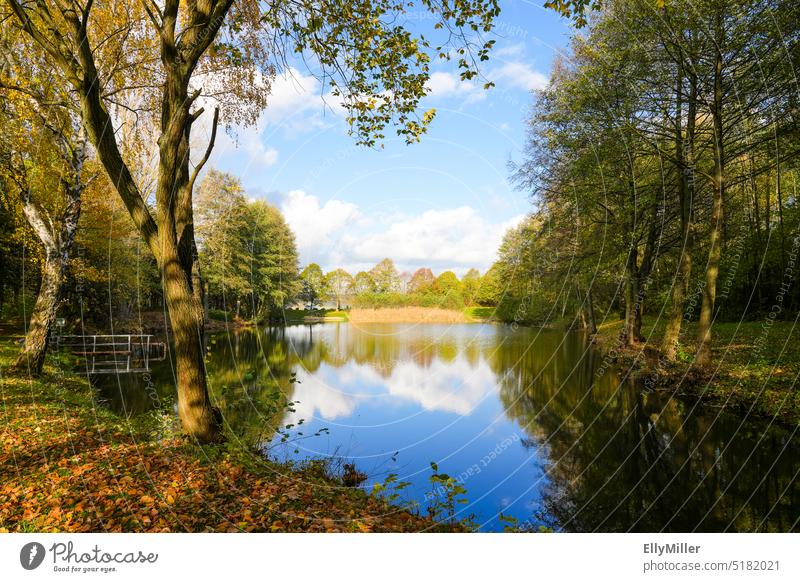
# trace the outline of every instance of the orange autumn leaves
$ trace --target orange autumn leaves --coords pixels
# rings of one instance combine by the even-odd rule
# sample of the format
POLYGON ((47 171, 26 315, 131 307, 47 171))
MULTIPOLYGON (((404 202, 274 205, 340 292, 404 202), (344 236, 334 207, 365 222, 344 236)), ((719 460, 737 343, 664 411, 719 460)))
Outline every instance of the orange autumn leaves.
POLYGON ((179 438, 157 442, 144 440, 121 421, 102 408, 94 408, 88 397, 88 388, 81 380, 72 380, 72 386, 57 388, 56 382, 40 384, 0 375, 0 521, 1 531, 138 532, 256 532, 420 531, 430 528, 432 523, 309 470, 304 471, 261 460, 249 459, 247 468, 223 450, 208 448, 200 449, 179 438))

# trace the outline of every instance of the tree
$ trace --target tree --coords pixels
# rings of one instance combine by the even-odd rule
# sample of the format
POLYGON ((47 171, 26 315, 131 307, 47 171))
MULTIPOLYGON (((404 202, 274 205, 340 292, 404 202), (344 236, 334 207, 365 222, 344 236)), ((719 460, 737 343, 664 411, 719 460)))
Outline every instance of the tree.
MULTIPOLYGON (((85 138, 76 120, 64 106, 48 107, 52 103, 67 103, 71 97, 60 93, 58 84, 29 87, 29 79, 41 64, 17 54, 9 54, 0 65, 0 94, 5 98, 0 114, 0 179, 5 183, 3 188, 19 206, 43 248, 40 288, 27 328, 23 350, 14 365, 35 375, 41 374, 50 334, 55 321, 63 284, 80 216, 81 199, 86 183, 84 167, 88 156, 85 138)), ((0 43, 7 50, 20 47, 3 34, 0 43)))
POLYGON ((353 277, 345 270, 339 268, 326 274, 326 285, 335 299, 338 311, 342 306, 342 302, 351 291, 354 283, 353 277))
POLYGON ((474 268, 470 268, 461 279, 461 286, 466 305, 471 305, 476 302, 477 294, 480 284, 480 272, 474 268))
POLYGON ((249 234, 252 229, 252 223, 244 190, 239 180, 233 176, 210 169, 199 186, 196 197, 196 230, 200 261, 205 279, 206 294, 221 299, 223 307, 240 304, 247 294, 251 283, 249 268, 252 257, 249 234))
POLYGON ((248 251, 250 255, 249 266, 251 312, 256 317, 265 317, 283 309, 300 292, 300 282, 298 272, 298 257, 294 234, 277 208, 260 200, 248 203, 247 210, 249 225, 249 242, 248 251))
MULTIPOLYGON (((533 194, 539 227, 527 233, 510 231, 503 245, 521 249, 520 238, 531 247, 519 260, 501 250, 500 278, 513 297, 517 292, 512 274, 520 272, 533 292, 564 315, 570 309, 588 328, 595 328, 594 307, 624 314, 622 342, 641 348, 643 313, 667 314, 666 330, 659 347, 667 360, 692 351, 684 337, 686 322, 697 322, 694 363, 704 366, 711 362, 713 322, 720 317, 746 318, 766 309, 772 318, 798 303, 797 274, 788 270, 785 234, 789 223, 798 224, 797 205, 783 196, 789 179, 794 187, 797 162, 797 99, 793 88, 796 60, 779 56, 786 39, 798 34, 798 6, 782 0, 747 2, 653 3, 606 0, 583 34, 573 36, 570 58, 555 61, 550 85, 539 93, 529 124, 525 160, 514 169, 514 179, 533 194), (693 275, 693 265, 701 265, 702 271, 693 275)), ((552 6, 569 16, 592 5, 584 1, 552 6)))
POLYGON ((302 287, 298 296, 300 300, 306 303, 308 309, 313 309, 327 298, 328 290, 322 270, 319 265, 315 263, 311 263, 301 272, 300 276, 302 287))
POLYGON ((499 268, 496 262, 480 279, 480 284, 476 296, 476 301, 479 305, 486 306, 496 306, 502 297, 503 289, 501 282, 498 275, 499 268))
POLYGON ((376 290, 376 284, 371 274, 364 271, 360 271, 355 276, 353 282, 353 290, 356 295, 368 293, 374 293, 376 290))
POLYGON ((429 290, 435 281, 435 277, 430 268, 420 268, 415 271, 410 280, 408 286, 409 293, 423 293, 429 290))
POLYGON ((450 271, 444 271, 435 279, 434 288, 438 294, 447 294, 453 292, 461 292, 461 284, 454 272, 450 271))
POLYGON ((5 0, 9 12, 2 17, 3 27, 13 22, 63 74, 65 87, 75 92, 83 125, 95 150, 158 265, 173 331, 178 383, 178 409, 185 432, 203 442, 219 439, 219 419, 209 401, 204 363, 200 273, 197 267, 192 202, 193 185, 212 150, 220 109, 215 109, 207 150, 192 169, 190 150, 192 128, 205 110, 198 104, 201 96, 212 96, 222 103, 222 115, 233 121, 254 121, 266 101, 270 80, 277 70, 270 59, 296 53, 311 54, 334 92, 347 109, 350 125, 360 144, 373 145, 384 137, 383 128, 393 123, 409 143, 418 140, 435 113, 415 114, 419 100, 425 95, 431 54, 444 58, 456 53, 463 80, 476 77, 476 63, 487 58, 494 40, 476 43, 474 33, 489 33, 499 10, 496 0, 457 1, 443 5, 427 0, 422 4, 448 36, 435 48, 395 23, 410 4, 367 0, 360 4, 255 3, 218 0, 182 3, 175 0, 136 3, 50 2, 23 3, 18 0, 5 0), (119 107, 148 114, 157 135, 158 161, 154 216, 119 144, 115 121, 108 109, 119 107))
POLYGON ((198 188, 196 208, 198 245, 206 286, 206 301, 225 307, 236 305, 238 317, 242 305, 253 318, 267 318, 272 313, 284 307, 299 291, 297 254, 294 236, 278 209, 260 200, 249 202, 240 181, 234 176, 210 169, 198 188))
POLYGON ((399 288, 399 275, 392 260, 388 258, 381 261, 370 270, 370 274, 375 284, 375 291, 379 293, 397 292, 399 288))

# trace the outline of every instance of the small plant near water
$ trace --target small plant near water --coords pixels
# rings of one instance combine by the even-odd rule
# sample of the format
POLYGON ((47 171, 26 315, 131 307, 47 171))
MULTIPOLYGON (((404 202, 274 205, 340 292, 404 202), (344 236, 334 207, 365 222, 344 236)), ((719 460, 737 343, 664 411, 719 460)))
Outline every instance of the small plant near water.
MULTIPOLYGON (((391 473, 381 482, 376 482, 373 486, 371 496, 380 497, 391 503, 397 503, 401 496, 400 492, 410 486, 412 483, 408 481, 399 481, 397 473, 391 473)), ((415 506, 417 502, 409 502, 408 505, 415 506)))
POLYGON ((458 517, 458 506, 468 504, 466 488, 457 480, 448 474, 439 472, 438 463, 432 462, 430 464, 433 474, 428 478, 434 489, 429 495, 428 515, 435 521, 448 524, 459 524, 469 529, 475 529, 474 516, 470 515, 463 517, 458 517))

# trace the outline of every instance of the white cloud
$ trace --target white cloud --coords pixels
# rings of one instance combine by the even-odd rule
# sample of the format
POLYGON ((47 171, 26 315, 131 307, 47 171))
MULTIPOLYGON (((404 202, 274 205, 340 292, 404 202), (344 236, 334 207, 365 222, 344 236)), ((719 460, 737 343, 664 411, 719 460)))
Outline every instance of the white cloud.
POLYGON ((431 96, 438 97, 447 97, 455 95, 462 95, 470 93, 477 89, 474 83, 461 80, 457 75, 453 73, 440 71, 432 73, 427 81, 426 86, 431 96))
POLYGON ((355 204, 334 199, 328 200, 322 205, 317 197, 300 190, 293 190, 286 195, 281 205, 281 209, 289 225, 295 234, 298 248, 301 252, 310 253, 330 247, 333 235, 337 233, 341 234, 345 228, 359 220, 361 214, 355 204))
MULTIPOLYGON (((269 167, 278 162, 278 150, 264 143, 278 130, 290 136, 322 129, 344 115, 340 99, 324 92, 322 83, 312 75, 304 75, 296 69, 290 68, 272 80, 266 107, 260 114, 255 124, 245 127, 236 125, 234 136, 222 130, 218 131, 213 157, 214 162, 224 155, 245 155, 250 166, 256 168, 269 167)), ((210 135, 212 115, 207 113, 200 118, 193 132, 193 158, 198 159, 205 150, 210 135)), ((198 101, 198 106, 204 106, 208 112, 213 110, 215 103, 206 97, 198 101)), ((206 80, 207 85, 212 80, 206 80)), ((255 82, 264 82, 259 79, 255 82)))
POLYGON ((355 204, 335 199, 321 203, 317 197, 300 190, 294 190, 284 196, 280 207, 296 236, 302 264, 317 262, 325 269, 340 267, 356 272, 370 267, 387 256, 395 261, 399 269, 412 271, 422 266, 428 266, 437 271, 449 269, 461 273, 472 267, 485 271, 495 261, 497 250, 507 229, 519 223, 523 216, 519 215, 502 222, 490 222, 477 210, 469 206, 447 209, 428 210, 420 214, 387 214, 379 208, 370 213, 365 213, 355 204))
POLYGON ((304 75, 296 69, 290 68, 272 81, 267 107, 262 114, 259 123, 262 128, 277 126, 290 133, 302 133, 322 128, 336 118, 342 116, 343 110, 340 98, 324 92, 321 81, 312 75, 304 75))
POLYGON ((496 389, 495 375, 484 360, 476 367, 472 367, 463 357, 448 363, 435 359, 430 366, 424 368, 411 361, 406 361, 399 363, 386 383, 390 394, 408 399, 419 404, 424 410, 452 412, 463 415, 470 414, 486 395, 496 389))
POLYGON ((367 235, 353 245, 354 257, 366 260, 379 260, 383 257, 389 257, 405 263, 416 264, 463 266, 475 266, 485 270, 493 262, 504 232, 521 220, 522 216, 515 217, 508 222, 491 224, 472 207, 464 206, 454 209, 432 210, 391 224, 385 232, 367 235))
POLYGON ((533 69, 529 64, 515 61, 511 61, 504 64, 491 75, 498 86, 503 85, 530 91, 535 90, 540 90, 546 87, 548 83, 548 79, 546 75, 533 69))
POLYGON ((327 375, 324 370, 313 374, 298 369, 298 382, 292 397, 296 401, 295 412, 288 415, 285 421, 295 423, 301 418, 307 421, 320 417, 328 421, 343 420, 353 414, 359 402, 378 399, 388 394, 417 404, 427 411, 437 411, 468 415, 479 405, 486 395, 496 390, 496 376, 487 363, 482 360, 474 366, 460 356, 453 361, 447 362, 436 359, 424 368, 412 360, 399 361, 387 376, 381 376, 371 365, 351 362, 336 371, 336 389, 324 379, 327 375))
POLYGON ((318 417, 328 420, 349 416, 355 410, 357 403, 357 398, 329 385, 325 380, 316 375, 298 370, 298 382, 292 395, 293 400, 297 402, 294 407, 295 411, 287 416, 285 423, 296 423, 301 419, 308 421, 318 417))

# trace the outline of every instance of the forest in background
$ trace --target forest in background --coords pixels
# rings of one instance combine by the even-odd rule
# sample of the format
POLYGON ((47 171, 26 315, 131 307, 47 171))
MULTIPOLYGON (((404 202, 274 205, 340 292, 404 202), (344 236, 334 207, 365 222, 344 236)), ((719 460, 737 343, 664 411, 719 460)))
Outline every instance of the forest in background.
MULTIPOLYGON (((710 363, 714 322, 747 320, 763 322, 766 329, 776 320, 794 319, 800 306, 798 254, 800 247, 797 177, 800 138, 797 71, 799 62, 800 6, 789 1, 684 1, 610 0, 588 16, 586 25, 573 36, 569 52, 556 60, 548 87, 537 94, 529 120, 525 156, 510 168, 518 186, 531 194, 534 210, 524 222, 506 234, 495 269, 506 284, 498 311, 501 319, 542 324, 565 316, 595 333, 600 324, 622 318, 621 344, 634 347, 644 343, 643 316, 650 315, 666 323, 656 348, 670 361, 682 352, 701 365, 710 363)), ((588 3, 568 3, 584 9, 588 3)))

